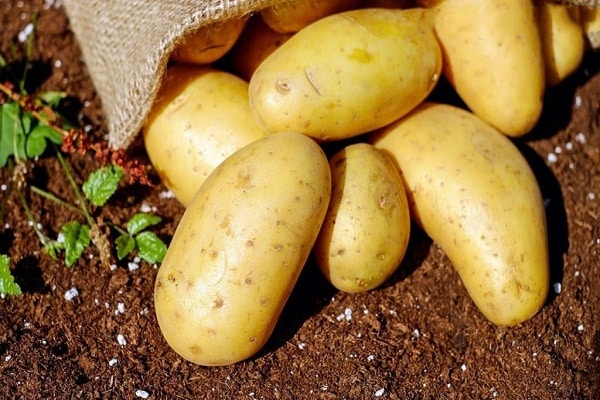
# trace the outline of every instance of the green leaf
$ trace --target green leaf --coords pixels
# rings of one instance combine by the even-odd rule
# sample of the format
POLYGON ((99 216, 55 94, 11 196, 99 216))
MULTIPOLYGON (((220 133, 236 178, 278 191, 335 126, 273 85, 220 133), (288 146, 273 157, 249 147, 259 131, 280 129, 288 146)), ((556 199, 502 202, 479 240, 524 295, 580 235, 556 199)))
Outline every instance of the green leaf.
POLYGON ((56 144, 60 144, 62 142, 62 138, 61 134, 45 124, 37 124, 27 137, 26 148, 26 157, 29 159, 39 156, 44 152, 47 146, 47 139, 56 144))
POLYGON ((7 63, 3 56, 0 53, 0 68, 3 68, 7 66, 7 63))
POLYGON ((64 238, 65 259, 67 267, 71 267, 81 256, 86 247, 90 244, 89 227, 78 222, 71 222, 62 226, 60 232, 64 238))
POLYGON ((55 144, 60 145, 62 142, 62 134, 51 127, 43 123, 39 123, 31 132, 30 135, 39 135, 49 140, 55 144))
POLYGON ((167 251, 167 247, 165 243, 152 232, 143 232, 136 236, 135 240, 137 245, 138 250, 138 254, 141 258, 149 263, 153 263, 162 262, 167 251))
POLYGON ((0 255, 0 294, 7 295, 20 295, 22 294, 20 286, 14 282, 14 278, 11 273, 9 266, 10 264, 10 260, 8 256, 4 255, 0 255))
POLYGON ((130 235, 135 235, 147 228, 147 227, 155 225, 161 222, 163 220, 158 216, 146 213, 137 213, 128 221, 127 226, 127 230, 130 235))
POLYGON ((128 235, 123 234, 118 237, 115 242, 117 253, 118 259, 121 260, 129 254, 135 249, 136 243, 134 238, 128 235))
POLYGON ((58 253, 63 250, 64 250, 64 244, 57 241, 48 241, 44 247, 44 251, 54 260, 58 260, 58 253))
POLYGON ((123 175, 122 168, 112 165, 110 166, 104 167, 91 173, 87 180, 82 187, 85 196, 96 206, 103 206, 114 193, 117 189, 120 181, 123 175))
POLYGON ((19 135, 22 135, 22 129, 21 124, 18 123, 19 113, 19 105, 15 102, 8 102, 0 105, 0 167, 5 166, 9 157, 14 154, 14 140, 19 139, 19 135))
POLYGON ((53 108, 57 107, 62 100, 67 97, 67 93, 60 91, 47 91, 42 93, 37 97, 41 100, 52 108, 53 108))

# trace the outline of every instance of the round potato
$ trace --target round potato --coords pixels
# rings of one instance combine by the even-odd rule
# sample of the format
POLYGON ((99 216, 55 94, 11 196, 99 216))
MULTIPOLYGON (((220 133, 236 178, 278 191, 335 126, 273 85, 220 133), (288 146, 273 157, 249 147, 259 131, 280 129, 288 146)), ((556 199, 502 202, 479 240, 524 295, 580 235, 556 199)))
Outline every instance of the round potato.
POLYGON ((442 47, 444 56, 444 74, 452 84, 462 99, 475 114, 504 134, 514 137, 523 135, 529 132, 537 122, 541 114, 545 87, 544 62, 540 36, 535 16, 533 2, 528 0, 437 0, 438 5, 433 8, 435 15, 435 30, 442 47))
POLYGON ((324 275, 337 289, 347 292, 363 292, 376 288, 386 281, 399 266, 407 249, 410 233, 410 216, 404 187, 397 169, 384 153, 367 143, 356 143, 346 147, 334 155, 330 161, 332 173, 332 196, 324 222, 314 248, 315 259, 324 275))
POLYGON ((455 267, 473 301, 488 319, 498 325, 516 325, 532 317, 544 304, 549 286, 548 243, 544 205, 536 178, 523 156, 509 139, 470 112, 448 105, 424 103, 404 118, 375 134, 372 139, 375 146, 393 156, 398 165, 406 187, 412 215, 430 237, 441 247, 455 267))
POLYGON ((201 65, 209 64, 223 57, 234 45, 241 33, 247 21, 247 18, 235 18, 202 26, 197 30, 186 35, 181 43, 175 48, 171 54, 172 59, 179 62, 201 65))
POLYGON ((201 187, 182 217, 158 272, 155 284, 155 308, 159 326, 168 344, 185 359, 206 366, 231 364, 251 357, 263 346, 269 337, 308 257, 325 216, 331 193, 331 178, 327 159, 322 150, 312 139, 298 133, 280 133, 253 142, 233 154, 217 167, 201 187))
POLYGON ((570 7, 563 4, 556 4, 550 3, 544 0, 537 0, 536 5, 536 15, 541 36, 543 53, 545 62, 546 80, 548 86, 556 85, 578 68, 583 58, 585 50, 585 43, 583 30, 577 19, 573 17, 569 11, 570 7))
POLYGON ((284 1, 261 10, 260 15, 264 21, 272 30, 282 33, 295 33, 310 24, 326 16, 355 8, 358 6, 361 0, 301 0, 299 1, 284 1))
POLYGON ((177 65, 169 68, 146 123, 142 129, 145 147, 151 162, 164 184, 184 206, 188 205, 196 191, 212 171, 228 156, 245 145, 266 135, 264 130, 257 124, 250 113, 247 82, 232 74, 205 67, 177 65))
POLYGON ((359 9, 328 16, 304 28, 268 56, 256 70, 250 81, 250 102, 253 115, 268 132, 298 131, 319 140, 334 140, 352 137, 386 125, 399 118, 424 100, 436 84, 441 70, 441 55, 438 42, 424 10, 359 9))

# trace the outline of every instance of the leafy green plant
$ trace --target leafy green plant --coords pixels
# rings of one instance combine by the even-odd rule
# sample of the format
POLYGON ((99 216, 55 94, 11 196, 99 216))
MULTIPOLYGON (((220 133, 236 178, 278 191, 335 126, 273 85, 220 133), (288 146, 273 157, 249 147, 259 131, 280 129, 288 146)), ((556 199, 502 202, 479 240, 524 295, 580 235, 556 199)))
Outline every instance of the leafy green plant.
POLYGON ((10 268, 10 258, 6 255, 0 254, 0 295, 18 295, 22 294, 20 286, 14 282, 14 278, 11 273, 10 268))
MULTIPOLYGON (((94 141, 92 137, 81 129, 74 128, 57 110, 61 102, 66 96, 64 92, 48 91, 31 96, 25 89, 34 37, 33 32, 25 43, 23 68, 20 75, 12 70, 4 57, 0 54, 0 168, 8 168, 12 177, 9 187, 0 199, 0 221, 3 217, 5 204, 10 192, 15 193, 44 249, 49 256, 57 260, 63 252, 65 264, 70 267, 80 259, 86 248, 93 244, 99 252, 103 264, 109 264, 113 259, 112 254, 115 247, 119 260, 135 253, 150 263, 161 262, 167 246, 159 237, 145 229, 161 222, 160 217, 147 214, 136 214, 127 224, 126 230, 112 223, 105 223, 96 211, 104 206, 120 186, 124 176, 128 176, 129 182, 150 185, 145 166, 138 161, 130 158, 124 150, 111 149, 105 140, 94 141), (57 159, 78 200, 72 204, 41 188, 29 184, 28 180, 38 158, 50 151, 57 159), (75 211, 83 217, 83 222, 75 219, 61 226, 58 239, 50 239, 36 222, 35 212, 31 209, 26 194, 27 190, 75 211), (84 154, 91 152, 101 167, 89 175, 86 181, 79 187, 63 154, 79 153, 84 154), (118 233, 115 242, 111 243, 110 227, 118 233), (11 80, 1 81, 7 74, 11 80)), ((9 268, 1 265, 9 263, 6 259, 0 259, 0 289, 9 288, 14 291, 9 268)), ((13 45, 13 59, 17 52, 13 45)))
POLYGON ((164 242, 154 233, 146 230, 146 228, 160 223, 162 219, 155 215, 144 213, 137 213, 127 222, 127 231, 120 231, 120 235, 115 241, 118 259, 122 259, 136 250, 140 258, 150 263, 162 262, 166 252, 167 248, 164 242))
MULTIPOLYGON (((75 209, 85 217, 86 222, 72 221, 61 226, 59 239, 55 241, 47 241, 44 247, 47 253, 56 259, 59 252, 64 251, 66 265, 70 267, 79 260, 87 247, 93 242, 100 251, 100 256, 104 264, 109 264, 112 258, 110 254, 111 245, 106 243, 107 239, 91 215, 90 206, 103 207, 116 191, 123 176, 122 168, 112 165, 103 167, 91 173, 88 178, 83 184, 81 192, 74 181, 70 172, 61 155, 56 155, 63 165, 67 178, 71 184, 78 200, 78 205, 75 209)), ((155 215, 144 213, 140 213, 133 216, 127 223, 127 230, 123 230, 118 226, 113 224, 109 225, 120 234, 115 241, 117 255, 120 260, 135 252, 143 259, 150 263, 161 262, 166 252, 166 245, 158 236, 151 232, 144 230, 161 222, 161 218, 155 215)), ((73 206, 40 189, 36 188, 38 194, 72 208, 73 206)))
MULTIPOLYGON (((25 42, 24 61, 24 66, 20 75, 10 68, 5 58, 0 53, 0 71, 6 71, 18 85, 8 82, 0 84, 0 90, 6 99, 0 98, 0 168, 5 166, 12 155, 18 164, 21 160, 31 160, 43 154, 47 147, 48 143, 61 144, 62 140, 61 132, 53 128, 52 124, 66 126, 66 120, 57 113, 56 109, 62 99, 66 97, 65 92, 49 91, 41 93, 36 96, 29 96, 25 88, 35 34, 33 29, 25 42)), ((34 15, 34 24, 36 19, 34 15)))

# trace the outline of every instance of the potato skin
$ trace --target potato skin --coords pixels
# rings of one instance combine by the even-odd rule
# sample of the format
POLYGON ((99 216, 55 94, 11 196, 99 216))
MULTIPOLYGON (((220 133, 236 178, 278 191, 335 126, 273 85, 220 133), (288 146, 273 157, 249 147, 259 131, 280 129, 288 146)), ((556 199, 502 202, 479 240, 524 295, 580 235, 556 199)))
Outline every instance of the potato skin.
POLYGON ((330 161, 332 173, 332 195, 326 217, 313 250, 318 265, 325 276, 337 289, 347 292, 363 292, 376 288, 385 282, 399 266, 406 252, 410 234, 410 215, 405 190, 398 171, 394 164, 386 155, 368 143, 356 143, 345 147, 334 155, 330 161))
POLYGON ((269 28, 258 15, 250 19, 240 37, 229 53, 229 58, 233 67, 238 75, 247 81, 249 81, 255 70, 269 54, 279 47, 292 36, 292 34, 276 32, 269 28))
POLYGON ((390 153, 397 162, 406 187, 412 216, 444 251, 455 267, 471 297, 482 313, 492 322, 498 325, 516 325, 532 317, 544 304, 549 286, 548 246, 544 205, 537 181, 527 162, 510 140, 471 113, 449 105, 425 103, 398 122, 378 132, 371 138, 375 146, 390 153))
POLYGON ((295 33, 310 24, 326 16, 355 8, 359 5, 360 0, 302 0, 298 1, 284 1, 261 10, 260 15, 266 24, 272 29, 277 32, 284 33, 295 33))
POLYGON ((160 328, 168 344, 185 359, 205 366, 233 364, 252 356, 263 346, 271 334, 286 301, 306 261, 324 218, 331 192, 331 178, 327 159, 322 150, 312 139, 298 133, 280 133, 255 141, 236 152, 219 165, 200 188, 180 221, 158 273, 155 284, 155 309, 160 328))
POLYGON ((439 46, 424 10, 367 9, 359 9, 328 16, 302 29, 266 58, 252 76, 249 86, 251 110, 256 120, 269 132, 298 131, 319 140, 334 140, 352 137, 389 124, 419 104, 433 89, 441 72, 441 55, 439 46))
POLYGON ((435 8, 435 30, 442 47, 444 58, 443 73, 452 84, 462 99, 475 114, 504 134, 513 137, 521 136, 529 132, 537 122, 541 114, 545 87, 544 66, 540 36, 531 0, 440 0, 435 8))
POLYGON ((142 130, 146 150, 150 160, 164 184, 184 206, 188 205, 196 191, 212 171, 228 156, 245 145, 266 135, 265 131, 256 123, 250 113, 247 90, 249 84, 232 74, 206 67, 188 66, 172 66, 168 71, 146 123, 142 130))
POLYGON ((179 62, 197 65, 207 65, 216 61, 224 56, 233 46, 239 37, 245 26, 248 18, 235 18, 203 26, 194 32, 189 33, 177 47, 171 52, 171 59, 179 62))
POLYGON ((546 75, 546 81, 548 86, 552 86, 558 84, 577 69, 581 63, 585 50, 585 36, 582 28, 577 19, 570 14, 570 7, 563 4, 553 4, 543 0, 536 0, 536 15, 541 37, 546 75))

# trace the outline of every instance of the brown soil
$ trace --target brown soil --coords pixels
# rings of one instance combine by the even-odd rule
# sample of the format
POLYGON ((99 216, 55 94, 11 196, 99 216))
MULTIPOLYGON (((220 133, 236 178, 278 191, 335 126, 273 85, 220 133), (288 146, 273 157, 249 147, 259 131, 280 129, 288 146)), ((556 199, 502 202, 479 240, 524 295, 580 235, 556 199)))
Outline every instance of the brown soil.
MULTIPOLYGON (((8 212, 0 227, 0 252, 11 256, 15 278, 24 291, 24 296, 0 299, 0 399, 142 398, 146 392, 151 399, 363 399, 372 398, 395 399, 600 399, 600 111, 600 54, 588 54, 583 66, 568 81, 548 92, 544 116, 535 132, 518 142, 537 174, 547 205, 551 258, 551 294, 546 306, 531 320, 514 328, 498 328, 489 323, 474 307, 447 258, 422 232, 414 232, 408 256, 398 272, 386 286, 365 294, 342 294, 327 284, 312 263, 308 264, 267 347, 256 358, 233 366, 208 368, 188 363, 175 354, 163 340, 154 315, 153 300, 154 266, 142 263, 132 271, 124 261, 114 270, 101 267, 95 251, 70 269, 46 256, 14 195, 8 199, 8 212), (75 287, 79 295, 69 302, 64 293, 75 287), (127 343, 120 345, 117 336, 121 334, 127 343)), ((59 2, 0 0, 0 52, 10 56, 10 45, 31 19, 34 10, 40 10, 31 76, 36 90, 64 90, 71 96, 65 109, 100 136, 105 127, 100 105, 59 2)), ((183 210, 174 199, 164 199, 165 188, 135 186, 124 189, 100 213, 107 220, 122 223, 143 207, 149 207, 165 219, 157 233, 168 241, 183 210)), ((30 182, 75 201, 54 157, 37 160, 30 182)), ((78 216, 33 194, 28 199, 44 230, 52 237, 64 223, 78 216)), ((68 157, 80 181, 96 166, 91 157, 68 157)), ((0 183, 8 183, 9 173, 1 170, 0 183)))

